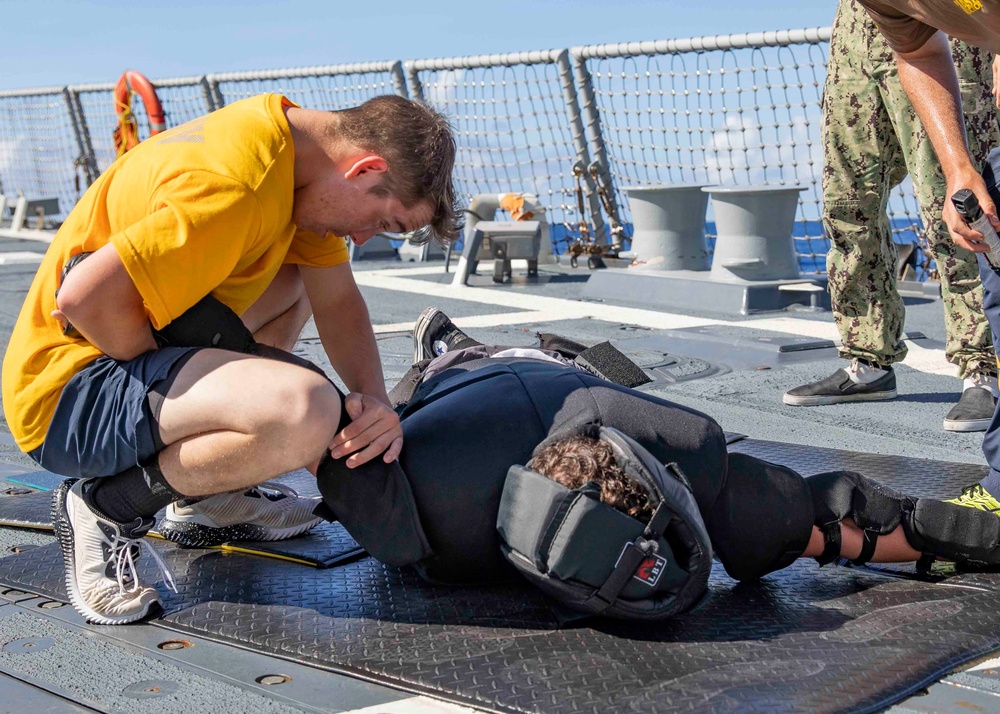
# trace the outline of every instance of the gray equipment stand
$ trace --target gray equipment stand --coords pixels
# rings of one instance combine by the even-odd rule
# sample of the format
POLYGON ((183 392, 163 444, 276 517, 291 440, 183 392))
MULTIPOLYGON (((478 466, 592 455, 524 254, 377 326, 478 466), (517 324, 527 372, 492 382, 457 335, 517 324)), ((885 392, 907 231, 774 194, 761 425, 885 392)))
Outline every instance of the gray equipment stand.
POLYGON ((445 250, 435 239, 423 244, 414 244, 407 240, 399 247, 397 252, 401 261, 406 262, 423 262, 434 260, 444 259, 445 254, 445 250))
POLYGON ((541 245, 541 221, 521 221, 517 222, 480 220, 476 223, 471 235, 466 236, 461 256, 452 286, 468 285, 468 279, 484 252, 494 259, 493 282, 502 283, 512 272, 511 259, 525 259, 528 263, 528 276, 533 277, 538 275, 538 262, 541 245))
MULTIPOLYGON (((583 292, 584 299, 616 300, 659 308, 683 311, 693 306, 715 312, 741 314, 784 309, 794 305, 815 309, 829 309, 829 296, 826 289, 826 276, 799 277, 792 230, 800 186, 762 186, 758 187, 709 187, 701 190, 711 194, 718 235, 711 271, 687 270, 650 270, 633 267, 623 270, 600 271, 591 276, 583 292)), ((645 229, 637 223, 635 230, 638 235, 645 229)))

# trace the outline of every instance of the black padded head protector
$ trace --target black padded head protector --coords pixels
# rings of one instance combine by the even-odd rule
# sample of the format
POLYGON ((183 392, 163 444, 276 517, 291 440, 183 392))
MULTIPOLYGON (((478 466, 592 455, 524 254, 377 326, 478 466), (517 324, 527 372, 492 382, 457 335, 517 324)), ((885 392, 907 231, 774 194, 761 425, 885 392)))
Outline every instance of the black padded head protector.
POLYGON ((634 440, 611 428, 588 425, 551 436, 539 445, 535 453, 558 440, 575 435, 590 436, 610 444, 619 466, 645 489, 655 513, 646 524, 600 501, 600 487, 593 482, 571 490, 524 466, 511 466, 505 483, 497 523, 505 557, 527 579, 573 611, 628 619, 660 620, 684 611, 696 604, 706 592, 712 553, 709 537, 687 480, 674 463, 664 466, 634 440))

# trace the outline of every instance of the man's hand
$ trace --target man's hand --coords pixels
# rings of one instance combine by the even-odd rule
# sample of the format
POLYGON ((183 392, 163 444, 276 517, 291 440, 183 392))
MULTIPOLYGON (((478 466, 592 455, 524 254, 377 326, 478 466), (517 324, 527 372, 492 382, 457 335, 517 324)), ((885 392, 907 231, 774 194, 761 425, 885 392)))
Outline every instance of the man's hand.
POLYGON ((403 436, 399 417, 386 403, 369 395, 354 392, 345 396, 344 407, 353 421, 336 436, 330 446, 331 455, 335 458, 340 458, 348 454, 352 454, 345 462, 348 467, 353 468, 369 461, 383 452, 383 462, 389 463, 397 459, 402 449, 403 436))
POLYGON ((950 198, 958 191, 964 188, 970 189, 975 194, 984 213, 988 218, 994 229, 1000 231, 1000 223, 998 219, 996 207, 981 176, 972 170, 959 175, 949 182, 946 193, 946 199, 942 217, 948 229, 953 240, 956 244, 973 252, 982 253, 989 251, 989 247, 984 241, 982 234, 970 227, 958 213, 950 198))

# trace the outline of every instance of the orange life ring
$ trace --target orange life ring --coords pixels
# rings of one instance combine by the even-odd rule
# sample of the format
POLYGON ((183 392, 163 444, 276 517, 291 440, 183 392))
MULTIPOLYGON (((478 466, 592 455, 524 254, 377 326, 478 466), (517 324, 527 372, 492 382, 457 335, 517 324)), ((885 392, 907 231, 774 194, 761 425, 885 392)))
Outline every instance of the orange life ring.
POLYGON ((114 144, 119 157, 140 143, 137 122, 132 110, 132 93, 138 94, 142 101, 148 117, 150 137, 166 130, 165 115, 153 84, 142 74, 133 70, 126 70, 119 79, 114 90, 115 109, 118 120, 118 126, 114 132, 114 144))

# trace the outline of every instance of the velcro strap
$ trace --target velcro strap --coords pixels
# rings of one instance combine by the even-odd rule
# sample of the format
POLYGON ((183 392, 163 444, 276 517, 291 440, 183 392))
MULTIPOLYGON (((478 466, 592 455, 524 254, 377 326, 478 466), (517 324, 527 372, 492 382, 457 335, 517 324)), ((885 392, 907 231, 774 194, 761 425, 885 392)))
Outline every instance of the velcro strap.
POLYGON ((652 381, 641 368, 609 342, 604 342, 587 349, 577 355, 574 361, 578 366, 595 375, 616 384, 630 388, 637 387, 652 381))
POLYGON ((861 551, 857 558, 853 559, 852 563, 860 566, 868 563, 874 555, 876 548, 879 535, 878 532, 871 530, 863 530, 863 542, 861 551))

